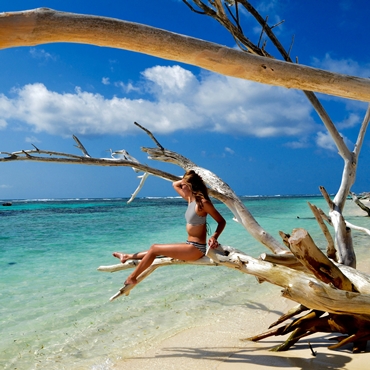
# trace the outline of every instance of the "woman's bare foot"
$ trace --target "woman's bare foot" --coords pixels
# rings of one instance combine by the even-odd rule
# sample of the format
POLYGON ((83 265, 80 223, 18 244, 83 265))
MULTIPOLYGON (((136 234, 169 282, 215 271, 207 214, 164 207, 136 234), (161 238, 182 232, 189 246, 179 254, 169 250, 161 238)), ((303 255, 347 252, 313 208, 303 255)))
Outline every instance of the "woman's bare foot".
POLYGON ((131 255, 117 252, 114 252, 113 255, 115 257, 119 259, 120 259, 121 262, 124 263, 129 259, 133 258, 132 257, 131 255))
POLYGON ((133 278, 129 276, 126 280, 124 284, 127 285, 134 285, 138 283, 136 279, 137 278, 133 278))

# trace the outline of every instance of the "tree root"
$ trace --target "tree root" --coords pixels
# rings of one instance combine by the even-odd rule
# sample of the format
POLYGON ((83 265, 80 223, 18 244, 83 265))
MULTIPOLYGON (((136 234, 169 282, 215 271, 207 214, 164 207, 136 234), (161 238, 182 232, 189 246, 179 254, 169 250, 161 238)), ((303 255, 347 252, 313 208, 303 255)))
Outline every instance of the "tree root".
MULTIPOLYGON (((271 329, 265 332, 246 339, 255 342, 268 337, 285 335, 291 332, 291 334, 283 343, 272 348, 269 350, 277 352, 289 350, 293 345, 303 338, 316 333, 337 333, 344 334, 331 339, 338 342, 327 347, 332 350, 337 349, 352 343, 352 353, 366 352, 367 342, 370 338, 370 320, 365 317, 360 317, 349 315, 343 315, 329 314, 321 311, 313 310, 302 317, 296 319, 290 323, 277 328, 271 329)), ((278 323, 283 321, 291 315, 286 313, 276 322, 270 326, 270 328, 278 323)))

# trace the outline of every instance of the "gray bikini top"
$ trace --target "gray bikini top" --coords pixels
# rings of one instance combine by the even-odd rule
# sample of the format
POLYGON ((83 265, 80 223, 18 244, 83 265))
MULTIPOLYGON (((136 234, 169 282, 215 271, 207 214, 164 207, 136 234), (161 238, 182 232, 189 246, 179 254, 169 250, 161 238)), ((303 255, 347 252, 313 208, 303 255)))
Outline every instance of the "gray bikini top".
POLYGON ((191 225, 202 225, 206 224, 206 216, 200 216, 196 213, 195 209, 196 205, 196 201, 193 201, 188 204, 187 212, 186 210, 185 216, 186 222, 191 225))

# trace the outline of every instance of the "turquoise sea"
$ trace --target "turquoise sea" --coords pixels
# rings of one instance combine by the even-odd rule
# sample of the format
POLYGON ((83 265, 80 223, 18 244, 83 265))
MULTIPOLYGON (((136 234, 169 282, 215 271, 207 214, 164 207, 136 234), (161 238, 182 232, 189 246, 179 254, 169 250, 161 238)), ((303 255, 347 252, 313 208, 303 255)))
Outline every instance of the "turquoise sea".
MULTIPOLYGON (((9 207, 0 206, 0 264, 1 268, 0 291, 0 369, 111 369, 121 359, 137 355, 147 347, 186 328, 198 325, 207 320, 209 311, 214 316, 220 315, 231 306, 246 306, 249 301, 262 301, 273 286, 266 284, 259 285, 254 277, 221 267, 173 266, 159 268, 146 280, 133 289, 128 297, 123 296, 112 302, 108 299, 119 290, 129 272, 102 273, 97 271, 98 266, 119 263, 111 254, 114 250, 130 252, 144 250, 154 243, 181 242, 186 239, 184 213, 187 205, 180 198, 160 198, 156 199, 136 199, 130 204, 124 199, 18 200, 9 207)), ((319 246, 327 247, 323 236, 307 205, 307 200, 326 211, 327 207, 321 197, 243 197, 246 206, 265 229, 278 239, 278 230, 289 233, 296 227, 306 228, 319 246)), ((255 257, 268 251, 249 236, 241 226, 232 220, 232 214, 223 204, 214 202, 227 221, 227 226, 220 239, 221 244, 233 246, 255 257)), ((364 265, 368 260, 369 236, 353 231, 358 258, 364 265)), ((370 228, 368 217, 352 216, 347 218, 352 223, 370 228)))

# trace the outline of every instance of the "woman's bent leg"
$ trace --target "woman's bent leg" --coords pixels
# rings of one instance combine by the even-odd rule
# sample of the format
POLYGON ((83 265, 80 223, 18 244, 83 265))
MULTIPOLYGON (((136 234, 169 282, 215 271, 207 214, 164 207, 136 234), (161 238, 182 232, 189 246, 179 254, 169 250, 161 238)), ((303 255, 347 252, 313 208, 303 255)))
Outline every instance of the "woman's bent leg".
POLYGON ((130 274, 125 283, 126 284, 137 284, 137 277, 151 265, 156 257, 162 255, 176 259, 188 261, 194 261, 202 257, 203 253, 197 248, 190 244, 182 243, 177 244, 153 244, 134 271, 130 274))

